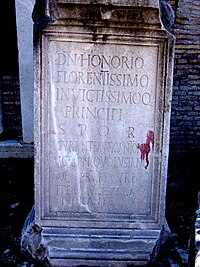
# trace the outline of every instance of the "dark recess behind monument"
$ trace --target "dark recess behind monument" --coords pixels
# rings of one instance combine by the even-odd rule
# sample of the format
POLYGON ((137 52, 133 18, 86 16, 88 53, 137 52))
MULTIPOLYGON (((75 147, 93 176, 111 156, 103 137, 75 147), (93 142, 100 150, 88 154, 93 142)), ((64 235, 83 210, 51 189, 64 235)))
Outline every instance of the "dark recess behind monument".
POLYGON ((0 62, 0 75, 9 75, 18 74, 18 59, 17 38, 16 28, 15 7, 15 1, 13 0, 1 0, 0 3, 0 25, 1 37, 0 62))

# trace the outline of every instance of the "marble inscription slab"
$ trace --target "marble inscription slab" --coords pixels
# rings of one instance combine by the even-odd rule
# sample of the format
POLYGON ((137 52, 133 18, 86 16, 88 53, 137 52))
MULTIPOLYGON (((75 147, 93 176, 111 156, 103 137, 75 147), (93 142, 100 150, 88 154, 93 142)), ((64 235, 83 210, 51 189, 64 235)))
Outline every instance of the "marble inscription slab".
POLYGON ((43 62, 44 88, 42 95, 43 102, 42 143, 44 185, 42 192, 43 205, 42 218, 54 218, 62 220, 97 219, 103 221, 113 217, 117 219, 138 218, 151 218, 155 212, 155 193, 153 194, 152 187, 156 182, 156 175, 158 162, 159 144, 157 136, 160 136, 159 123, 162 114, 156 112, 162 92, 158 90, 159 76, 158 67, 159 57, 159 44, 145 43, 123 43, 111 42, 106 44, 80 41, 71 42, 70 38, 64 38, 56 36, 47 35, 43 38, 44 52, 43 62))

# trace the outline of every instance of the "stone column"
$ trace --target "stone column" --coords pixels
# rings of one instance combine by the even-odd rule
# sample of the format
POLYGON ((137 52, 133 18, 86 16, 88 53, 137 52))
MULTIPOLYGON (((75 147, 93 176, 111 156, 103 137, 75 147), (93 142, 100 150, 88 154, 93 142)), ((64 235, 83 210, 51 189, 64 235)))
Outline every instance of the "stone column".
POLYGON ((160 18, 159 1, 154 0, 150 1, 142 0, 133 1, 125 0, 76 0, 36 1, 34 13, 35 33, 34 44, 35 114, 35 221, 38 238, 37 251, 32 254, 52 266, 118 266, 143 265, 147 263, 163 224, 165 216, 165 202, 167 171, 173 63, 174 37, 163 28, 160 18))
POLYGON ((21 105, 22 119, 23 141, 27 143, 33 142, 33 28, 32 13, 35 0, 15 0, 16 12, 17 37, 18 41, 19 61, 19 73, 20 87, 21 105))

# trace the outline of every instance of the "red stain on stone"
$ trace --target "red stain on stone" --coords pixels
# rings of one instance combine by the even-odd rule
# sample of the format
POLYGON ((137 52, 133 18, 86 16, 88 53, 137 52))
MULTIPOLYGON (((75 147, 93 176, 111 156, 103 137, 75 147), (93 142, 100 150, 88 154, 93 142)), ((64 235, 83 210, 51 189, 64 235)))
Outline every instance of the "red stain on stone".
POLYGON ((148 157, 151 150, 150 144, 152 144, 152 148, 154 151, 154 132, 152 131, 148 131, 146 139, 146 143, 141 144, 137 144, 137 148, 140 150, 141 154, 140 158, 142 159, 140 160, 146 160, 146 164, 145 168, 146 170, 149 165, 149 159, 148 157))

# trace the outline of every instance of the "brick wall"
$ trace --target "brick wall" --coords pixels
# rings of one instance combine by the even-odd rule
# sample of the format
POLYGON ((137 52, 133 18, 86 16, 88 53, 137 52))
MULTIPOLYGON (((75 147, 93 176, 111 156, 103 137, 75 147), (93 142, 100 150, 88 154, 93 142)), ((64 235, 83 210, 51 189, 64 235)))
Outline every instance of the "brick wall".
POLYGON ((168 175, 168 181, 166 203, 166 218, 172 232, 177 234, 186 248, 187 248, 188 241, 193 233, 193 229, 195 221, 195 213, 197 206, 197 198, 200 187, 200 170, 199 166, 200 152, 200 0, 168 0, 175 12, 175 23, 173 32, 176 37, 175 54, 174 79, 172 106, 170 145, 170 149, 168 175))
POLYGON ((171 5, 174 10, 175 11, 176 11, 178 3, 178 0, 168 0, 167 2, 171 5))
POLYGON ((20 97, 19 78, 15 76, 2 76, 0 82, 0 87, 2 99, 2 103, 3 123, 3 133, 0 138, 3 139, 16 139, 18 140, 22 138, 21 114, 20 97))
POLYGON ((190 150, 200 151, 200 0, 181 0, 177 1, 167 1, 171 4, 175 11, 176 16, 174 28, 174 33, 176 37, 175 60, 173 94, 172 109, 171 126, 171 135, 170 146, 171 152, 186 152, 190 150))

